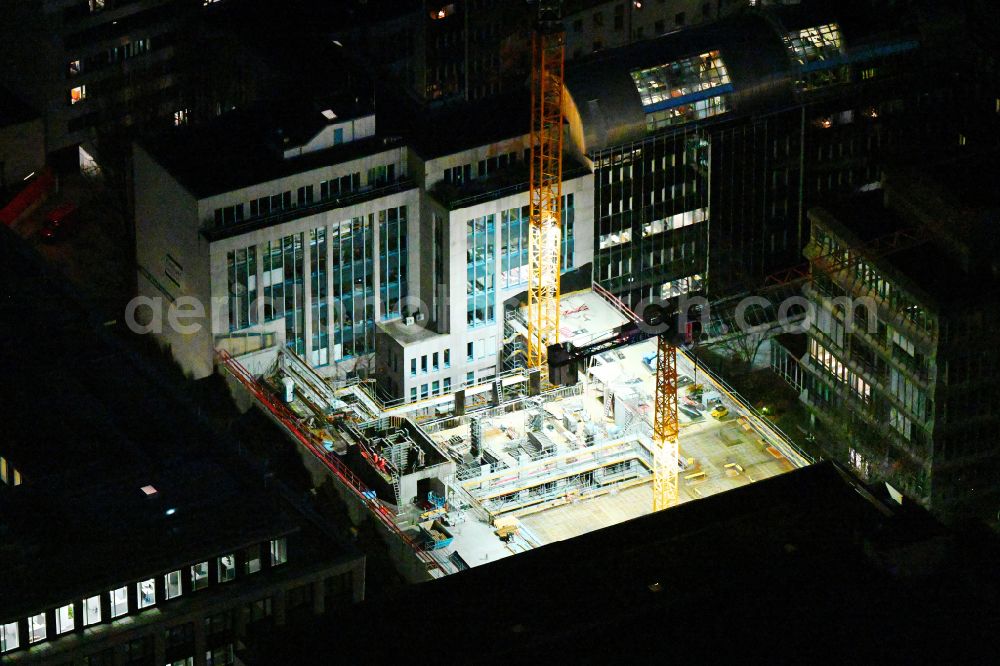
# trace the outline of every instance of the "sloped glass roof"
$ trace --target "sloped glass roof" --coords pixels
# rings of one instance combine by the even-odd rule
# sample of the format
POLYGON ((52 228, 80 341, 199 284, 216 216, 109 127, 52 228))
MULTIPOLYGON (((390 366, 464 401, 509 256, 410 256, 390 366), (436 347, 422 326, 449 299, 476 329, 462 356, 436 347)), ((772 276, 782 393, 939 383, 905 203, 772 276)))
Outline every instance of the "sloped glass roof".
POLYGON ((631 75, 646 111, 650 112, 693 101, 690 96, 695 96, 699 99, 731 90, 731 82, 725 65, 718 51, 714 50, 709 52, 649 68, 631 71, 631 75), (711 94, 706 91, 722 86, 729 86, 728 90, 712 90, 711 94))
POLYGON ((843 39, 837 23, 821 25, 787 33, 783 38, 785 45, 794 61, 804 68, 821 68, 824 61, 839 61, 843 53, 843 39))

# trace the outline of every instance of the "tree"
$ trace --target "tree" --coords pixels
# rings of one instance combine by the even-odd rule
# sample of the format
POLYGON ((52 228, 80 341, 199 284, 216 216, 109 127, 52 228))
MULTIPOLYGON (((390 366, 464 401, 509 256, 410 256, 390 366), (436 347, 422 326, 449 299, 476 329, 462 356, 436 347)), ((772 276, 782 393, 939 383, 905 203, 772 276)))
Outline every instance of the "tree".
POLYGON ((723 346, 730 354, 733 358, 742 362, 746 365, 748 370, 752 368, 753 364, 764 341, 768 339, 767 330, 765 326, 757 330, 752 329, 726 341, 723 346))

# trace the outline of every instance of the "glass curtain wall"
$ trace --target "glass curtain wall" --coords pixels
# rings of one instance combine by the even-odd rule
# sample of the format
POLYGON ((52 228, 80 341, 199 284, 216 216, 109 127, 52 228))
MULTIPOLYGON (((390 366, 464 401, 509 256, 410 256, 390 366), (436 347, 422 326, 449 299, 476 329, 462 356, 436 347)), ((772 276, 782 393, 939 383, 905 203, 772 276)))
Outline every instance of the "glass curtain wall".
MULTIPOLYGON (((500 266, 500 288, 505 289, 527 286, 529 257, 528 250, 529 226, 529 206, 501 211, 500 266)), ((565 272, 573 269, 575 212, 574 207, 574 195, 570 193, 562 196, 562 222, 560 271, 565 272)))
POLYGON ((265 321, 273 321, 285 318, 286 346, 302 356, 306 350, 304 315, 304 262, 303 233, 289 235, 277 240, 267 242, 262 245, 263 262, 264 310, 265 321))
POLYGON ((372 281, 374 240, 372 229, 372 216, 360 216, 341 222, 330 229, 330 241, 332 249, 331 268, 333 275, 333 301, 338 304, 333 318, 334 360, 370 353, 373 349, 374 329, 374 290, 372 281))
POLYGON ((403 206, 396 208, 390 208, 379 212, 380 238, 380 318, 391 319, 401 316, 401 300, 407 296, 407 238, 406 234, 407 218, 407 206, 403 206))
POLYGON ((496 245, 494 215, 489 215, 472 219, 467 222, 467 258, 468 262, 467 283, 467 321, 469 328, 495 322, 495 278, 496 266, 494 254, 496 245))
POLYGON ((701 133, 682 130, 634 144, 627 144, 605 152, 595 162, 595 279, 605 287, 634 305, 642 298, 659 296, 662 285, 681 278, 704 273, 708 256, 706 222, 708 218, 708 142, 701 133))
POLYGON ((229 297, 229 327, 231 331, 248 327, 257 323, 256 302, 257 296, 256 253, 256 247, 252 246, 248 248, 227 252, 228 291, 229 297))
POLYGON ((327 231, 324 226, 310 231, 311 288, 310 301, 312 320, 312 339, 310 361, 313 366, 324 366, 330 363, 329 348, 329 310, 327 282, 327 231))

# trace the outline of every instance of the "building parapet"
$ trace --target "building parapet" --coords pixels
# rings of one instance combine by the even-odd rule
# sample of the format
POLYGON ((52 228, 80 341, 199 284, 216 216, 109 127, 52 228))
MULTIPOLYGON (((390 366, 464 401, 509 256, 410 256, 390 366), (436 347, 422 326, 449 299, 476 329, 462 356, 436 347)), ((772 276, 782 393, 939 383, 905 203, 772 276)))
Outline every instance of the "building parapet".
POLYGON ((218 226, 212 221, 206 221, 201 231, 202 235, 211 242, 222 240, 272 226, 317 214, 366 202, 393 194, 413 189, 417 186, 410 177, 402 177, 393 184, 364 190, 306 205, 258 216, 233 224, 218 226))

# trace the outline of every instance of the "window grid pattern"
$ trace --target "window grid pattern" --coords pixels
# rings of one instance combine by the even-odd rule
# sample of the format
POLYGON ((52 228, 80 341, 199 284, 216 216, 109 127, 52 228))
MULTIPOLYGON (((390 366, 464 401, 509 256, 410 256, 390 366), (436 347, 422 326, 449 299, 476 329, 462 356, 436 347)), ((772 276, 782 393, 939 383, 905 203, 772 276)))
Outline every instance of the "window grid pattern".
POLYGON ((839 28, 836 22, 792 32, 784 35, 783 40, 791 58, 798 65, 799 71, 797 86, 800 90, 808 90, 849 81, 849 69, 843 59, 843 43, 839 28))
MULTIPOLYGON (((500 284, 501 289, 520 287, 527 284, 529 257, 528 252, 529 222, 529 206, 501 211, 500 284)), ((564 273, 573 269, 575 213, 573 192, 562 196, 561 270, 564 273)))
POLYGON ((391 208, 379 212, 380 250, 380 315, 382 319, 392 319, 401 316, 401 302, 407 295, 407 206, 402 206, 397 208, 391 208))
POLYGON ((327 231, 325 227, 310 230, 310 266, 311 278, 310 303, 312 319, 312 338, 310 356, 311 365, 318 367, 328 365, 330 361, 329 354, 329 309, 327 279, 327 231))
POLYGON ((257 324, 257 276, 256 247, 252 246, 248 248, 227 252, 227 265, 229 304, 229 330, 238 330, 257 324))
POLYGON ((332 300, 340 306, 334 313, 333 332, 335 349, 334 361, 372 352, 374 335, 374 291, 372 282, 374 241, 372 227, 372 216, 361 216, 334 225, 330 231, 330 241, 332 249, 331 266, 333 273, 333 287, 332 300))
POLYGON ((495 244, 496 246, 494 214, 472 219, 467 222, 467 321, 469 328, 495 322, 495 244))
POLYGON ((663 127, 709 117, 728 111, 725 93, 733 91, 727 68, 718 50, 709 52, 649 68, 631 71, 631 75, 647 116, 647 128, 651 131, 663 127))

